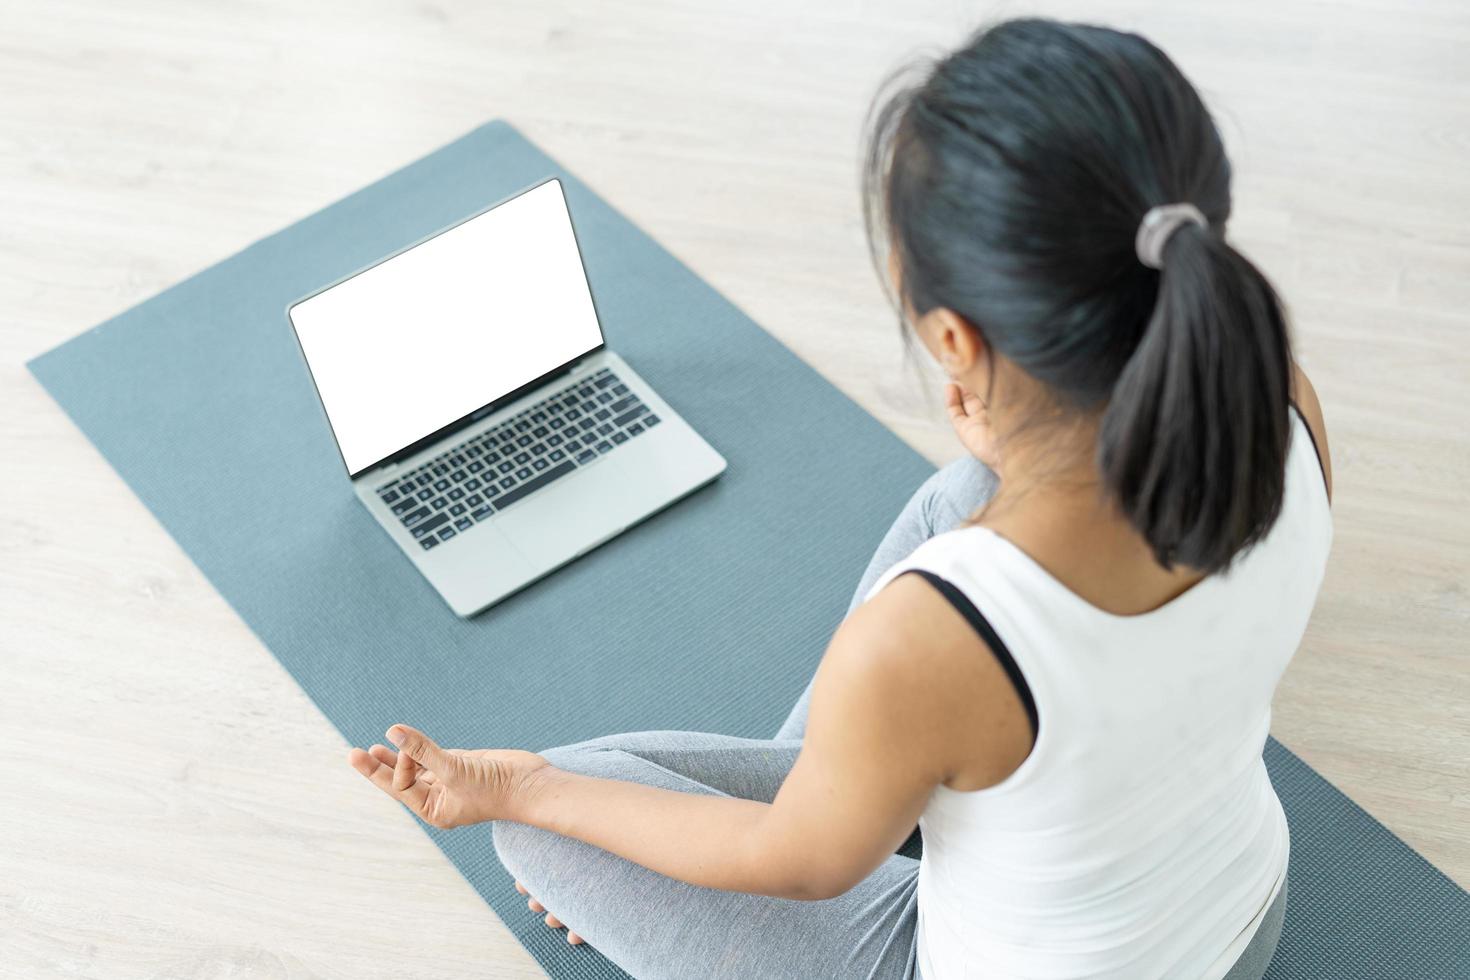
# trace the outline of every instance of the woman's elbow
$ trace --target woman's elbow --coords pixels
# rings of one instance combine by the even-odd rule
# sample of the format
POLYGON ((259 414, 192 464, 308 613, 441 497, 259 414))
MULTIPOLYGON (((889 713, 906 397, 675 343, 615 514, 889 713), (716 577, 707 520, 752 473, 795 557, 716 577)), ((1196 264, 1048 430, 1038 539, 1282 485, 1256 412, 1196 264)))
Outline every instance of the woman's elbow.
POLYGON ((841 896, 857 885, 862 878, 845 872, 825 872, 806 867, 791 875, 785 876, 769 894, 777 897, 800 901, 823 901, 841 896))

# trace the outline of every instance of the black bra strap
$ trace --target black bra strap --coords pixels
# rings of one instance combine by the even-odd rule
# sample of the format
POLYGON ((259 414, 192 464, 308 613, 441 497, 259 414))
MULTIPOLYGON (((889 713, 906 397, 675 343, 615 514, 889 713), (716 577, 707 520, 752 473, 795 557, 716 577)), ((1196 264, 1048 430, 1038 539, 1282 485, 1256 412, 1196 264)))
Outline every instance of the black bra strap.
POLYGON ((918 574, 939 592, 966 619, 989 648, 1007 674, 1024 706, 1030 721, 1034 741, 1039 733, 1039 722, 1037 710, 1031 690, 1009 650, 988 621, 961 590, 948 580, 932 572, 922 569, 908 569, 903 574, 918 574))
POLYGON ((1290 402, 1291 406, 1301 418, 1309 439, 1312 444, 1314 452, 1318 458, 1319 468, 1322 472, 1324 480, 1324 487, 1326 482, 1326 468, 1322 459, 1321 452, 1310 424, 1303 413, 1300 408, 1295 402, 1290 402))

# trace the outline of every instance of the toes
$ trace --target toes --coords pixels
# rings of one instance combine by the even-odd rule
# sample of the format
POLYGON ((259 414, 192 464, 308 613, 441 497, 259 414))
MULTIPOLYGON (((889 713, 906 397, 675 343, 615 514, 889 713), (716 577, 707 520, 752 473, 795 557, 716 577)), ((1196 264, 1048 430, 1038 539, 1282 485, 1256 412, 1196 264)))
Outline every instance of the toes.
MULTIPOLYGON (((521 882, 515 880, 514 887, 518 893, 527 897, 527 907, 533 912, 538 914, 545 913, 544 921, 547 926, 554 929, 564 928, 564 924, 551 913, 537 900, 532 896, 521 882)), ((567 936, 568 943, 572 945, 581 945, 585 943, 584 938, 568 929, 567 936)))

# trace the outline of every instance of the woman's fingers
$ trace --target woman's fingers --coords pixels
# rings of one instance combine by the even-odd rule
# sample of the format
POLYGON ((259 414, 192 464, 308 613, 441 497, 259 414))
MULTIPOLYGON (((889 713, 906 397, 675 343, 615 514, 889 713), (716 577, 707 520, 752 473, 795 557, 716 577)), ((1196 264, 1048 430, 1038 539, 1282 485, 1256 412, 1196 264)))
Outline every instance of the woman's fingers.
POLYGON ((418 765, 407 752, 400 752, 396 764, 393 768, 392 783, 393 790, 397 793, 402 793, 414 784, 419 769, 418 765))
POLYGON ((428 785, 420 780, 416 780, 410 785, 402 789, 395 788, 394 784, 395 768, 384 764, 372 755, 358 747, 349 751, 349 762, 356 770, 386 793, 403 803, 420 816, 424 816, 428 793, 428 785))
MULTIPOLYGON (((398 754, 386 746, 375 744, 367 750, 370 755, 384 765, 393 768, 397 766, 398 754)), ((437 776, 431 771, 420 767, 417 773, 417 779, 421 782, 431 786, 435 783, 437 776)))
POLYGON ((536 899, 533 897, 528 897, 527 907, 533 912, 539 914, 546 911, 545 907, 536 899))
POLYGON ((581 936, 570 930, 568 930, 567 939, 568 943, 574 945, 584 944, 584 940, 581 936))
POLYGON ((349 764, 363 776, 370 778, 374 772, 381 764, 380 760, 375 758, 367 752, 359 748, 354 747, 349 751, 348 758, 349 764))
POLYGON ((961 388, 958 384, 951 383, 946 386, 945 397, 946 410, 952 422, 958 425, 969 421, 981 404, 977 397, 961 388))
POLYGON ((527 889, 519 881, 515 881, 514 884, 515 890, 522 895, 528 895, 527 889))
POLYGON ((443 749, 425 734, 407 725, 397 724, 388 729, 387 734, 388 740, 398 747, 400 755, 405 754, 424 767, 444 775, 447 769, 447 757, 443 749))
POLYGON ((545 917, 545 922, 547 926, 556 929, 563 927, 563 923, 555 917, 552 913, 548 912, 545 917))

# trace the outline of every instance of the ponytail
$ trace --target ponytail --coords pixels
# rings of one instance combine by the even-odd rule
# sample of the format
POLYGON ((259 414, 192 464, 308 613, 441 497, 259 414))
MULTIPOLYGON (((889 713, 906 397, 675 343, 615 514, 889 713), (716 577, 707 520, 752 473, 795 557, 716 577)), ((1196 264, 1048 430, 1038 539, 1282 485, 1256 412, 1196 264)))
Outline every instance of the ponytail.
POLYGON ((1217 234, 1189 223, 1168 236, 1155 306, 1138 345, 1119 376, 1101 422, 1097 455, 1104 484, 1166 569, 1179 562, 1211 573, 1227 569, 1238 552, 1265 536, 1279 514, 1283 497, 1289 429, 1290 341, 1279 298, 1259 270, 1217 234))
POLYGON ((1025 17, 978 29, 964 44, 873 104, 864 169, 864 217, 874 258, 880 241, 894 249, 901 269, 898 309, 920 317, 939 307, 958 314, 1068 412, 1100 423, 1095 451, 1103 485, 1166 569, 1180 563, 1209 572, 1225 570, 1238 552, 1266 535, 1281 510, 1289 432, 1290 343, 1281 303, 1261 273, 1222 238, 1231 212, 1230 165, 1218 129, 1194 87, 1162 51, 1140 36, 1094 26, 1025 17))

